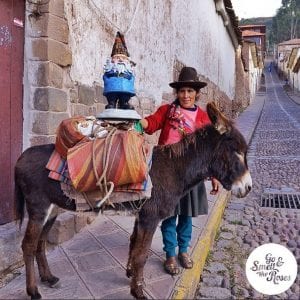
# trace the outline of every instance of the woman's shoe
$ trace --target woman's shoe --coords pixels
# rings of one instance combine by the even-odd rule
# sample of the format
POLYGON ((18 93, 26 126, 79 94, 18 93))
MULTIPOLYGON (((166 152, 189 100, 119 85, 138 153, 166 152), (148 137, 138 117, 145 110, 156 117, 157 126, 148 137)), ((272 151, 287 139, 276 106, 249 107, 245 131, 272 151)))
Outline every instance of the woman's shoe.
POLYGON ((182 253, 178 254, 178 259, 182 267, 186 269, 192 269, 193 267, 193 261, 190 257, 188 253, 182 253))
POLYGON ((165 262, 164 263, 164 269, 166 272, 167 273, 173 276, 176 275, 178 275, 180 271, 177 265, 177 264, 176 260, 174 256, 167 258, 165 262))

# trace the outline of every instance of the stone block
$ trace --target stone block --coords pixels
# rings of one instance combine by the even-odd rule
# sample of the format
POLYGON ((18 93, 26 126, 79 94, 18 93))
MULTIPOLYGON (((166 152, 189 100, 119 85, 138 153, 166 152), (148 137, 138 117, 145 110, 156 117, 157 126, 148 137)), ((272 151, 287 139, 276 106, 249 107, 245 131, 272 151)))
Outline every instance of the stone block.
POLYGON ((230 299, 232 298, 230 290, 224 288, 218 287, 208 287, 204 286, 200 288, 200 292, 199 294, 200 298, 202 297, 206 299, 230 299))
POLYGON ((78 103, 78 88, 76 87, 72 88, 69 91, 70 102, 73 103, 78 103))
POLYGON ((47 61, 49 60, 61 66, 67 66, 72 64, 72 55, 70 50, 67 45, 61 42, 59 42, 49 38, 35 38, 32 42, 32 59, 34 60, 38 60, 47 61))
POLYGON ((50 13, 56 16, 63 18, 65 17, 64 4, 64 0, 50 0, 52 1, 47 1, 47 3, 43 5, 40 6, 40 12, 43 13, 50 13))
POLYGON ((88 106, 81 104, 73 104, 71 107, 71 115, 74 116, 85 116, 96 115, 96 108, 93 106, 88 106))
POLYGON ((65 113, 51 112, 45 112, 39 111, 41 112, 34 111, 32 114, 33 125, 32 128, 32 132, 39 135, 54 135, 58 126, 61 122, 63 120, 69 118, 69 114, 65 113))
POLYGON ((30 61, 29 64, 30 73, 32 74, 30 77, 30 81, 33 86, 50 86, 58 88, 62 88, 63 76, 63 69, 55 63, 47 61, 48 62, 42 62, 30 61))
POLYGON ((106 104, 101 103, 97 103, 96 106, 96 113, 99 113, 105 110, 105 108, 106 104))
POLYGON ((65 112, 67 109, 67 95, 65 91, 58 89, 50 87, 44 87, 40 88, 36 88, 34 92, 33 101, 33 105, 36 110, 46 111, 61 112, 65 112))
POLYGON ((85 85, 79 85, 78 88, 79 103, 81 103, 89 106, 94 104, 95 102, 95 89, 94 87, 90 87, 85 85))
POLYGON ((71 212, 64 212, 58 216, 54 224, 49 233, 48 238, 48 242, 56 245, 68 240, 72 238, 75 234, 75 229, 74 214, 71 212))
POLYGON ((55 16, 48 13, 44 13, 38 18, 32 20, 30 30, 30 36, 35 37, 48 37, 54 40, 56 40, 64 43, 68 43, 68 39, 69 33, 68 25, 66 20, 60 17, 55 16))
POLYGON ((32 41, 31 45, 32 47, 32 59, 34 60, 38 60, 47 61, 48 59, 48 39, 46 38, 33 38, 32 41))
POLYGON ((21 243, 23 238, 26 226, 27 220, 24 220, 21 231, 14 221, 0 226, 0 276, 3 271, 11 270, 20 265, 23 261, 23 256, 21 247, 21 243))
POLYGON ((222 285, 223 280, 223 276, 217 275, 213 274, 215 275, 206 276, 203 278, 203 282, 206 286, 211 287, 221 287, 222 285))
POLYGON ((64 87, 67 88, 74 88, 76 84, 77 83, 73 81, 70 75, 70 67, 66 67, 68 68, 64 68, 63 83, 64 87))
POLYGON ((103 94, 103 88, 102 86, 98 84, 94 84, 95 88, 95 101, 99 103, 102 103, 106 105, 107 104, 107 100, 105 96, 103 94))
POLYGON ((87 225, 87 213, 74 213, 74 217, 75 231, 77 233, 83 228, 87 225))
POLYGON ((30 137, 30 144, 31 146, 40 145, 44 144, 55 143, 56 136, 54 135, 35 135, 30 137))

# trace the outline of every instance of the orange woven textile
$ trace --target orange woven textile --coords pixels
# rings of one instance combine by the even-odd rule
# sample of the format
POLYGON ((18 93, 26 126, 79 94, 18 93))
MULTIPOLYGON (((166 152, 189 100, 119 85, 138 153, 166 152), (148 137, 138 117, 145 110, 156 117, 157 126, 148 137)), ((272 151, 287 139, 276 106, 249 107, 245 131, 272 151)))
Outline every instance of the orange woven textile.
POLYGON ((79 122, 85 121, 85 117, 81 116, 77 116, 79 117, 74 117, 66 119, 62 121, 57 129, 56 136, 55 148, 58 153, 64 158, 66 159, 67 155, 68 149, 73 147, 74 146, 80 141, 84 140, 88 140, 88 138, 78 131, 77 126, 79 122))
POLYGON ((108 154, 108 167, 106 175, 107 181, 112 181, 117 186, 133 183, 141 183, 146 179, 148 170, 145 151, 143 147, 144 139, 140 134, 132 130, 129 131, 117 130, 115 134, 112 138, 112 145, 111 149, 108 153, 104 153, 105 149, 105 138, 100 138, 89 141, 80 142, 68 151, 67 159, 69 174, 73 185, 77 191, 91 191, 98 188, 96 184, 97 179, 93 167, 93 152, 94 150, 95 166, 99 178, 102 175, 104 167, 103 156, 108 154))

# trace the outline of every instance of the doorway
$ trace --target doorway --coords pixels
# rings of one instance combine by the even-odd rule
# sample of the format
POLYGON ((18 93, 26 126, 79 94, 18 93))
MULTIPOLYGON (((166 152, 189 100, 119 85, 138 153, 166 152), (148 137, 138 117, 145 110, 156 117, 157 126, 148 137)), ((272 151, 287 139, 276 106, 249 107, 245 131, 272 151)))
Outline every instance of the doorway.
POLYGON ((15 0, 1 0, 0 3, 0 224, 4 224, 14 220, 14 165, 22 150, 23 126, 23 114, 22 110, 23 104, 23 79, 24 57, 24 27, 25 1, 15 0))

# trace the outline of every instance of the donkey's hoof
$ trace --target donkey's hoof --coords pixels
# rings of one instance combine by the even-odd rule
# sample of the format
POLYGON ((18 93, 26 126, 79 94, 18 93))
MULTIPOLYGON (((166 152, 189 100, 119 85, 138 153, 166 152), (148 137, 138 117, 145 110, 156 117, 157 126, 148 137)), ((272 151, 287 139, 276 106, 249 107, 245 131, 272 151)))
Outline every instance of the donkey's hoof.
POLYGON ((37 291, 34 295, 31 295, 31 300, 33 300, 42 299, 42 298, 41 294, 37 291))
POLYGON ((132 277, 132 269, 128 268, 126 270, 126 275, 128 278, 132 277))
POLYGON ((31 298, 32 300, 39 299, 43 298, 42 297, 40 293, 39 292, 37 287, 33 288, 26 288, 27 295, 28 294, 31 298))
POLYGON ((132 271, 129 269, 127 269, 126 272, 126 276, 129 278, 133 277, 132 276, 132 271))
POLYGON ((57 288, 60 287, 60 279, 58 277, 54 276, 50 277, 52 278, 46 278, 48 279, 42 278, 41 277, 41 281, 49 285, 49 287, 53 288, 57 288))
POLYGON ((48 279, 49 286, 52 288, 56 288, 60 287, 60 279, 57 277, 53 276, 49 281, 48 279))
POLYGON ((139 285, 134 288, 131 288, 130 293, 131 291, 131 295, 137 299, 146 299, 148 298, 144 295, 142 285, 139 285))
POLYGON ((137 293, 135 291, 131 290, 131 295, 136 299, 144 300, 149 299, 142 293, 143 294, 137 293))

